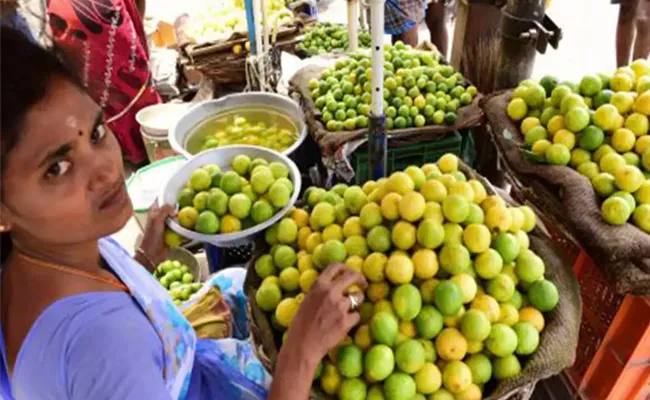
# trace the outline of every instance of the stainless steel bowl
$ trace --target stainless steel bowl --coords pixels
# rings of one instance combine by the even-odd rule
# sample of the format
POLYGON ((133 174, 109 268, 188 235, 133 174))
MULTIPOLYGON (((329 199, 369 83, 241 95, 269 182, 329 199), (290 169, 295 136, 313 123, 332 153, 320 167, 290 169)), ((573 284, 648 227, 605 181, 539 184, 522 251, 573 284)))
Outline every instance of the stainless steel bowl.
POLYGON ((169 131, 169 141, 174 151, 188 158, 193 157, 186 149, 190 136, 201 123, 220 114, 242 107, 250 108, 258 105, 267 108, 272 108, 276 111, 289 117, 297 126, 299 137, 291 146, 281 153, 291 155, 303 142, 307 134, 307 129, 303 113, 299 106, 291 98, 273 93, 251 92, 229 95, 222 98, 201 103, 190 108, 176 123, 169 131))
POLYGON ((286 206, 279 210, 269 219, 261 223, 235 233, 208 235, 198 233, 181 227, 174 218, 167 219, 167 225, 183 237, 197 242, 208 243, 220 247, 234 247, 249 243, 256 234, 265 230, 285 216, 297 201, 301 187, 301 175, 296 164, 286 156, 275 151, 258 146, 230 145, 204 151, 193 157, 173 174, 165 186, 159 199, 159 204, 176 205, 178 194, 190 177, 192 172, 204 165, 215 164, 225 171, 231 170, 229 163, 235 156, 244 154, 254 158, 262 158, 270 162, 279 162, 287 166, 289 173, 289 178, 293 184, 294 189, 289 202, 286 206))

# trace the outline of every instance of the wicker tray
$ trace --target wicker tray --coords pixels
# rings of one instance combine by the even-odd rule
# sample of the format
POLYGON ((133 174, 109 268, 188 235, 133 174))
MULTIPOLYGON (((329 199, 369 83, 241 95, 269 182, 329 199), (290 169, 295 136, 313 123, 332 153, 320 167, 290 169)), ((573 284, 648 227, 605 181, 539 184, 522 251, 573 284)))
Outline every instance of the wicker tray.
MULTIPOLYGON (((183 47, 183 56, 189 60, 189 64, 193 66, 217 84, 224 85, 246 83, 246 58, 248 54, 245 48, 248 38, 247 32, 234 33, 228 40, 196 44, 188 44, 183 47), (242 48, 236 55, 232 49, 238 45, 242 48)), ((281 27, 277 34, 277 41, 273 48, 278 53, 282 51, 293 52, 296 44, 301 38, 305 25, 312 23, 310 20, 296 19, 293 25, 281 27)), ((274 69, 280 70, 279 57, 278 62, 274 64, 274 69)))

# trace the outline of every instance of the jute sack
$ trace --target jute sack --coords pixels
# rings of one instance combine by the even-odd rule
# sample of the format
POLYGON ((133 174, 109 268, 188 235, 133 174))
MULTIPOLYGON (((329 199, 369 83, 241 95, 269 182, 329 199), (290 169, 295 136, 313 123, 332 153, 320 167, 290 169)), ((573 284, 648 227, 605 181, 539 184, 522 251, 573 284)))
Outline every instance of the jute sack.
MULTIPOLYGON (((542 233, 541 229, 537 228, 529 234, 531 247, 546 263, 546 277, 556 285, 560 294, 560 302, 554 311, 545 315, 546 326, 540 337, 540 343, 537 352, 522 362, 522 373, 516 377, 502 381, 492 387, 486 386, 485 391, 487 400, 523 400, 529 398, 536 382, 557 374, 574 363, 581 317, 582 303, 578 284, 573 274, 571 261, 567 260, 563 250, 542 233)), ((254 269, 254 264, 257 258, 267 251, 262 251, 254 255, 248 266, 248 271, 244 287, 248 300, 248 314, 252 341, 257 355, 269 372, 273 373, 281 341, 281 335, 272 329, 268 315, 260 309, 255 300, 255 293, 261 282, 254 269)), ((333 398, 320 391, 316 383, 309 398, 315 400, 330 400, 333 398)), ((485 180, 464 166, 463 171, 467 175, 480 180, 485 184, 485 180)), ((488 193, 495 194, 494 190, 487 186, 488 193)), ((259 243, 258 249, 264 249, 264 243, 259 243)), ((507 202, 514 203, 511 199, 505 198, 507 202)))
POLYGON ((523 193, 526 198, 546 213, 550 214, 574 235, 588 254, 598 261, 608 279, 612 280, 620 293, 628 293, 642 295, 650 295, 650 235, 645 233, 632 224, 628 223, 621 226, 608 225, 602 218, 599 199, 588 179, 570 167, 538 164, 526 157, 523 152, 524 140, 518 128, 507 115, 505 110, 511 98, 511 92, 507 91, 491 95, 481 100, 480 104, 486 115, 494 139, 507 167, 521 184, 528 188, 523 193))

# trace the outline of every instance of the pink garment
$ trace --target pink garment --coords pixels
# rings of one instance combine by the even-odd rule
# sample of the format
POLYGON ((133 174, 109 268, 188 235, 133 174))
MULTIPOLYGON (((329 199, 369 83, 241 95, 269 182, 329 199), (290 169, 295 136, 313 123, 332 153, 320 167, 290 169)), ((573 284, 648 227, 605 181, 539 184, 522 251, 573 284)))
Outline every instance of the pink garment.
POLYGON ((118 138, 125 158, 134 163, 143 162, 146 157, 144 146, 135 116, 139 110, 149 105, 160 103, 161 99, 153 87, 149 78, 148 51, 142 20, 133 0, 48 0, 48 14, 55 45, 63 51, 72 68, 76 71, 91 97, 102 107, 106 122, 131 108, 108 125, 118 138))

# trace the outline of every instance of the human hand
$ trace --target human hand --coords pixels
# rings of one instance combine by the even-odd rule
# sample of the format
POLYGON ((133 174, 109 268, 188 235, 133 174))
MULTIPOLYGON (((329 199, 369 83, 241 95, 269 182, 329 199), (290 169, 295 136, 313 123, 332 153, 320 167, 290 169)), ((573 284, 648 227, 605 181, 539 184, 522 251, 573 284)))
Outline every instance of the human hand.
POLYGON ((142 264, 154 269, 164 260, 167 250, 164 240, 165 224, 166 219, 174 214, 174 208, 170 205, 166 204, 160 207, 155 201, 149 210, 142 240, 136 255, 142 256, 146 262, 142 264))
POLYGON ((316 365, 331 349, 335 347, 360 320, 359 305, 363 302, 364 296, 362 291, 347 295, 346 290, 353 285, 357 285, 363 289, 368 285, 364 277, 344 264, 333 264, 323 271, 303 300, 299 309, 291 324, 285 345, 297 351, 316 365), (356 310, 352 310, 350 296, 354 296, 357 304, 356 310))

